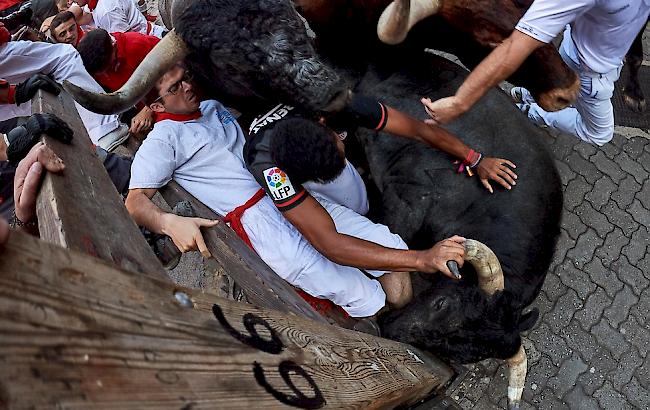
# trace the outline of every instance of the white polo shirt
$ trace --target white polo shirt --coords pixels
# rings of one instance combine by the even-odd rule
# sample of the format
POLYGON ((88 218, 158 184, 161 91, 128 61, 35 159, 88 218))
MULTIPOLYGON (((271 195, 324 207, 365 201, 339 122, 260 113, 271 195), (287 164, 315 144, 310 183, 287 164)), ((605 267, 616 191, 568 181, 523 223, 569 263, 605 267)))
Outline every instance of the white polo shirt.
POLYGON ((160 26, 148 23, 144 16, 138 9, 135 0, 99 0, 94 10, 92 10, 93 19, 96 25, 110 33, 115 32, 138 32, 162 38, 162 33, 164 32, 164 28, 160 26), (147 30, 150 26, 150 31, 147 30))
POLYGON ((633 41, 647 20, 650 12, 650 0, 535 0, 529 9, 516 26, 517 30, 545 43, 552 41, 564 28, 568 23, 572 28, 571 34, 582 63, 596 73, 606 73, 619 67, 633 41))

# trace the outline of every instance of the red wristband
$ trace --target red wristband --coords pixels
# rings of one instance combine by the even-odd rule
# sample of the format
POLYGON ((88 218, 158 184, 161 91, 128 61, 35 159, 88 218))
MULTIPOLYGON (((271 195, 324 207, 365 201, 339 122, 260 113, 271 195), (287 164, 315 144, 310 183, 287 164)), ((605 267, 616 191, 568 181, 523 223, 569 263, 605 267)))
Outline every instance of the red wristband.
POLYGON ((15 102, 15 85, 10 85, 7 92, 7 103, 14 104, 15 102))

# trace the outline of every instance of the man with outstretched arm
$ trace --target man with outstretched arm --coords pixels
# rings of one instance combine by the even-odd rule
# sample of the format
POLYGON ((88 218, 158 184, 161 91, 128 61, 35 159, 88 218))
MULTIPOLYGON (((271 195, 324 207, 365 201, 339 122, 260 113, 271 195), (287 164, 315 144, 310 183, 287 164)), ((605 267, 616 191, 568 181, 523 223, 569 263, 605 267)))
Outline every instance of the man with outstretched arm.
POLYGON ((611 100, 614 88, 614 82, 618 79, 623 59, 640 30, 646 23, 650 9, 650 0, 535 0, 517 25, 513 33, 477 66, 453 96, 441 99, 434 102, 426 98, 422 100, 427 112, 435 123, 446 123, 453 120, 468 110, 492 87, 509 77, 533 51, 551 41, 564 29, 564 35, 560 50, 560 54, 566 64, 579 74, 580 92, 574 106, 555 112, 546 112, 536 104, 528 91, 520 87, 513 88, 511 94, 518 106, 533 121, 574 135, 584 141, 600 146, 611 141, 614 129, 614 118, 611 100))
POLYGON ((303 236, 280 212, 246 168, 243 157, 244 135, 236 120, 224 106, 213 100, 200 103, 182 66, 175 66, 160 79, 147 99, 157 118, 153 129, 136 154, 132 168, 130 190, 126 202, 127 208, 136 222, 154 232, 167 234, 181 250, 199 249, 204 256, 210 256, 199 229, 212 226, 217 222, 198 218, 188 218, 166 213, 150 200, 156 191, 173 179, 186 190, 216 212, 226 216, 232 227, 279 276, 313 296, 331 300, 353 317, 366 317, 374 315, 387 304, 396 307, 404 306, 413 296, 408 272, 415 270, 432 273, 440 270, 450 275, 445 265, 448 260, 455 260, 462 266, 464 253, 463 238, 456 237, 440 242, 430 249, 420 251, 408 250, 402 240, 382 225, 374 224, 361 215, 348 219, 347 226, 354 230, 355 223, 363 227, 361 231, 346 233, 347 245, 328 259, 311 242, 319 239, 303 236), (370 276, 380 276, 378 280, 371 279, 361 269, 371 271, 370 276), (372 233, 370 240, 363 236, 364 232, 372 233))

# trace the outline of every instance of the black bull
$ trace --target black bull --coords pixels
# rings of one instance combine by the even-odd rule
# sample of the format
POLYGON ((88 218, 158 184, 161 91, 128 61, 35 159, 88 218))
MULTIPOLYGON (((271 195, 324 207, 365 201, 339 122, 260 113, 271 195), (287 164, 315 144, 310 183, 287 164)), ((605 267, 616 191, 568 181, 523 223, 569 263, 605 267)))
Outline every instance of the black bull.
MULTIPOLYGON (((496 253, 504 270, 505 290, 490 298, 477 287, 474 271, 468 264, 460 271, 464 278, 458 283, 440 275, 422 275, 427 280, 414 280, 417 295, 411 305, 382 317, 381 324, 385 336, 413 344, 459 362, 471 362, 490 357, 507 358, 512 356, 520 346, 520 332, 534 325, 536 315, 522 315, 522 310, 535 299, 543 283, 558 233, 563 198, 559 176, 543 140, 545 136, 520 113, 505 94, 494 89, 470 111, 447 128, 472 147, 487 155, 508 158, 517 164, 518 184, 510 191, 498 189, 490 195, 475 178, 457 173, 450 156, 417 142, 370 131, 359 131, 374 181, 381 192, 382 202, 380 219, 414 248, 425 248, 442 239, 456 234, 483 242, 496 253)), ((420 95, 436 99, 453 94, 466 75, 466 71, 441 57, 425 56, 399 71, 385 76, 374 71, 361 82, 360 90, 376 95, 390 105, 421 118, 425 115, 419 101, 420 95)))

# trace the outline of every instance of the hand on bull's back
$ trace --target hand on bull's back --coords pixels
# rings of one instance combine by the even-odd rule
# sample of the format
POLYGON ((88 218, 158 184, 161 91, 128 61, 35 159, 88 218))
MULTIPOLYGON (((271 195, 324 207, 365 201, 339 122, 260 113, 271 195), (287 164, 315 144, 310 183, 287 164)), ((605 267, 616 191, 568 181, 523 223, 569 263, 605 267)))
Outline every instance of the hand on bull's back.
POLYGON ((451 96, 434 101, 428 98, 422 98, 421 100, 426 112, 431 118, 424 121, 428 124, 437 125, 446 124, 456 119, 466 111, 466 110, 455 96, 451 96))
POLYGON ((441 241, 437 243, 431 248, 427 250, 421 251, 419 267, 419 271, 430 273, 440 272, 453 279, 461 279, 454 276, 447 266, 447 262, 452 260, 457 262, 459 267, 463 267, 465 250, 464 244, 466 238, 456 235, 452 237, 441 241))
POLYGON ((479 164, 476 166, 476 170, 483 186, 491 193, 493 193, 493 189, 489 181, 492 180, 498 183, 505 188, 509 190, 516 184, 517 175, 512 168, 516 168, 516 165, 507 159, 486 157, 480 160, 479 164))

